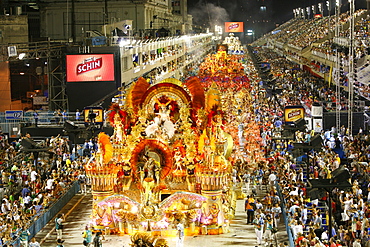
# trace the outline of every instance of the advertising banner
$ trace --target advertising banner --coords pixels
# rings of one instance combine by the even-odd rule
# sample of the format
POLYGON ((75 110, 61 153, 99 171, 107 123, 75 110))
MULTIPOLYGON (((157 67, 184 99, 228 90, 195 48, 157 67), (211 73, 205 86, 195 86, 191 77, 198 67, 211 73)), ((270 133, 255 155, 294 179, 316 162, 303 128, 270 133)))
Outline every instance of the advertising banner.
POLYGON ((23 111, 21 110, 12 111, 14 110, 8 110, 6 111, 5 112, 5 119, 8 120, 21 120, 23 117, 23 111))
POLYGON ((323 121, 320 117, 320 119, 313 119, 313 126, 314 130, 316 133, 320 133, 323 129, 323 121))
POLYGON ((80 82, 103 81, 115 81, 114 72, 114 54, 77 54, 75 55, 66 55, 66 66, 67 82, 80 82))
POLYGON ((314 117, 322 117, 323 115, 323 107, 321 106, 312 106, 311 111, 311 115, 314 117))
POLYGON ((244 32, 244 27, 243 22, 225 22, 225 32, 244 32))
POLYGON ((286 106, 284 110, 284 119, 285 123, 289 123, 294 122, 302 118, 304 118, 305 115, 305 111, 303 106, 297 105, 295 106, 286 106))
POLYGON ((96 123, 103 123, 103 109, 99 107, 86 107, 85 109, 84 107, 83 115, 85 123, 88 123, 92 121, 96 123))

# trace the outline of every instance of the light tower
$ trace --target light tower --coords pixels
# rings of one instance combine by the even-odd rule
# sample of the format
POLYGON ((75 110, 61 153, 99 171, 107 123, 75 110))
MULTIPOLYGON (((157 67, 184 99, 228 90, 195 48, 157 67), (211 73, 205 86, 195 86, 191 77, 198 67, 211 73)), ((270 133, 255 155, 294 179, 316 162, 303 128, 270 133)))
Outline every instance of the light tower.
POLYGON ((349 67, 348 88, 348 123, 349 135, 352 135, 353 125, 353 107, 354 87, 354 72, 355 60, 354 62, 355 56, 355 42, 354 38, 355 26, 355 18, 354 14, 355 10, 355 0, 349 0, 350 6, 350 26, 349 39, 350 43, 349 52, 349 67))
MULTIPOLYGON (((340 120, 341 100, 341 93, 340 82, 341 84, 340 78, 341 70, 340 72, 341 64, 341 60, 340 53, 337 47, 336 52, 336 70, 334 76, 336 84, 336 130, 338 131, 340 128, 340 120)), ((341 2, 340 0, 336 0, 335 11, 335 37, 337 38, 339 37, 340 27, 340 18, 339 20, 340 12, 341 2)))

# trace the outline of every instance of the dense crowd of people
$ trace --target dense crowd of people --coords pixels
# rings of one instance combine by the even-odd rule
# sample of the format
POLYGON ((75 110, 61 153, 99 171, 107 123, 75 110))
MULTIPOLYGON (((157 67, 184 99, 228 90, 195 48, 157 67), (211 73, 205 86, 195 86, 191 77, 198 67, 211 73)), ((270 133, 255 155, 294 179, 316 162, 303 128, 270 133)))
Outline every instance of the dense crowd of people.
MULTIPOLYGON (((330 32, 334 32, 337 22, 335 14, 334 16, 328 16, 320 18, 294 18, 280 26, 270 33, 266 34, 264 38, 276 41, 283 44, 287 43, 291 45, 300 49, 305 48, 328 35, 330 32)), ((361 39, 368 34, 366 27, 368 22, 364 19, 360 19, 357 23, 356 38, 361 39)), ((339 26, 341 27, 346 24, 350 19, 349 12, 344 12, 339 15, 339 26)), ((345 31, 341 28, 340 37, 348 37, 348 31, 345 31)), ((356 17, 366 12, 366 10, 357 10, 355 13, 355 17, 356 17)))
MULTIPOLYGON (((267 85, 260 84, 258 89, 253 89, 257 92, 267 87, 281 88, 280 93, 266 94, 259 98, 257 93, 253 105, 255 118, 249 120, 259 123, 262 147, 264 151, 264 158, 252 169, 247 169, 241 179, 255 187, 253 193, 246 198, 246 207, 248 223, 255 225, 257 244, 270 243, 276 223, 281 219, 280 215, 282 208, 277 204, 281 199, 287 214, 287 219, 294 241, 295 246, 369 246, 369 207, 370 203, 368 190, 369 178, 367 174, 368 170, 370 136, 364 133, 361 128, 351 135, 343 125, 340 129, 333 128, 321 131, 322 147, 315 151, 311 150, 306 154, 307 158, 294 157, 294 142, 309 143, 316 133, 312 131, 296 131, 294 140, 284 140, 274 137, 274 133, 281 131, 283 110, 286 105, 303 105, 306 109, 306 115, 310 115, 309 110, 314 103, 327 107, 328 102, 335 102, 334 89, 329 87, 322 79, 315 78, 310 74, 296 68, 294 64, 267 49, 261 49, 258 54, 271 64, 271 73, 278 75, 273 82, 267 85), (329 229, 328 194, 325 190, 317 195, 309 191, 308 179, 332 179, 332 172, 339 168, 350 171, 350 179, 351 185, 347 188, 334 188, 331 194, 332 222, 333 229, 329 229), (266 195, 259 198, 254 198, 255 190, 261 191, 266 187, 266 195), (277 197, 278 187, 281 192, 281 198, 277 197)), ((246 139, 250 133, 243 131, 243 135, 246 139)))
MULTIPOLYGON (((71 154, 70 142, 67 138, 58 136, 49 138, 37 145, 41 147, 49 147, 49 153, 41 153, 37 160, 30 154, 23 152, 22 140, 27 140, 32 142, 32 137, 28 134, 20 139, 10 142, 3 134, 0 141, 1 145, 1 179, 0 183, 1 209, 0 219, 1 223, 0 232, 0 246, 5 246, 12 243, 15 239, 20 238, 20 241, 29 242, 27 231, 28 227, 55 202, 59 199, 67 189, 71 186, 73 182, 82 178, 86 179, 83 168, 83 159, 71 154)), ((84 153, 89 153, 95 145, 84 147, 90 149, 84 153)))
MULTIPOLYGON (((334 65, 337 61, 346 72, 353 61, 356 68, 355 73, 354 86, 357 93, 365 98, 369 99, 369 90, 364 75, 367 74, 367 68, 368 64, 366 60, 368 53, 369 43, 368 38, 369 34, 368 29, 369 20, 370 20, 368 13, 363 9, 359 9, 354 12, 355 23, 353 35, 354 40, 353 45, 353 58, 350 57, 350 32, 349 23, 351 19, 349 12, 340 13, 339 18, 339 26, 336 15, 317 18, 303 18, 299 16, 285 23, 266 35, 262 38, 268 46, 272 46, 282 54, 287 54, 289 58, 294 60, 298 63, 306 65, 306 69, 310 70, 315 73, 319 73, 333 82, 337 82, 336 76, 339 76, 340 86, 343 88, 347 88, 349 84, 349 80, 345 72, 338 72, 334 65)), ((343 104, 340 109, 345 110, 343 104)))
MULTIPOLYGON (((257 72, 249 59, 244 68, 248 81, 244 79, 242 88, 237 82, 217 83, 223 87, 223 101, 228 102, 223 109, 226 129, 243 148, 243 152, 238 152, 233 156, 235 167, 235 178, 251 185, 253 193, 247 196, 245 204, 247 215, 247 223, 254 225, 258 244, 272 244, 276 228, 282 221, 283 212, 286 211, 287 221, 296 246, 370 246, 370 205, 369 180, 370 136, 360 129, 353 133, 349 133, 347 127, 323 129, 319 134, 312 130, 297 131, 292 139, 281 138, 283 123, 284 107, 290 105, 300 105, 304 107, 307 117, 311 116, 310 108, 315 104, 320 105, 329 110, 336 104, 335 88, 331 87, 323 80, 313 76, 285 58, 268 49, 259 49, 258 53, 270 66, 274 80, 263 81, 256 77, 257 72), (350 171, 351 186, 347 188, 334 188, 330 195, 324 191, 313 195, 308 188, 307 179, 332 179, 332 172, 339 168, 350 171), (321 135, 322 147, 297 157, 294 153, 294 143, 310 143, 316 134, 321 135), (255 197, 256 191, 263 192, 263 197, 255 197), (332 217, 329 219, 329 203, 332 217), (334 228, 329 229, 329 220, 334 228)), ((52 205, 74 181, 85 178, 83 165, 97 147, 94 139, 86 141, 84 145, 72 151, 69 139, 58 136, 47 139, 40 145, 51 149, 49 154, 44 155, 37 160, 31 155, 22 155, 22 140, 9 141, 0 134, 0 154, 1 170, 0 195, 1 199, 0 232, 0 245, 4 245, 19 237, 21 241, 29 241, 27 229, 30 223, 52 205)), ((269 35, 270 39, 304 48, 334 30, 333 16, 332 19, 294 19, 280 27, 280 31, 269 35), (317 32, 311 36, 313 28, 317 32)), ((333 56, 331 42, 325 42, 311 50, 333 56)), ((359 28, 356 36, 359 40, 368 35, 367 30, 359 28)), ((357 51, 360 58, 367 47, 366 41, 357 51)), ((346 109, 346 96, 341 94, 342 110, 346 109)), ((343 13, 340 18, 342 23, 348 22, 348 13, 343 13)), ((368 19, 362 19, 357 23, 361 27, 368 24, 368 19)), ((243 68, 235 68, 236 77, 243 68)), ((219 72, 217 67, 215 63, 214 72, 219 72)), ((27 134, 24 139, 33 139, 27 134)), ((343 52, 342 59, 348 59, 343 52)), ((223 65, 226 71, 231 68, 223 65)), ((204 77, 211 76, 205 72, 204 77)))

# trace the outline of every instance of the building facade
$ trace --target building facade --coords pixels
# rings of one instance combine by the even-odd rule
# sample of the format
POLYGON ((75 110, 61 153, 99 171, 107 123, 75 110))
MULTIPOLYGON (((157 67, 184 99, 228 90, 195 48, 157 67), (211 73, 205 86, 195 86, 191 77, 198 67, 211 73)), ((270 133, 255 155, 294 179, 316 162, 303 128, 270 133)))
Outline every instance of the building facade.
POLYGON ((71 39, 74 41, 81 41, 85 35, 86 31, 97 31, 106 36, 117 36, 113 29, 118 28, 126 34, 135 37, 151 37, 168 36, 188 33, 191 29, 191 22, 192 18, 187 13, 187 0, 178 0, 174 1, 168 0, 151 0, 137 1, 133 0, 115 1, 92 1, 88 0, 78 1, 75 0, 71 1, 45 1, 40 6, 41 15, 40 13, 41 36, 53 39, 71 39), (111 26, 124 20, 128 20, 132 21, 132 25, 128 31, 123 27, 103 28, 107 26, 111 26), (158 34, 157 30, 165 30, 166 36, 162 33, 158 34))

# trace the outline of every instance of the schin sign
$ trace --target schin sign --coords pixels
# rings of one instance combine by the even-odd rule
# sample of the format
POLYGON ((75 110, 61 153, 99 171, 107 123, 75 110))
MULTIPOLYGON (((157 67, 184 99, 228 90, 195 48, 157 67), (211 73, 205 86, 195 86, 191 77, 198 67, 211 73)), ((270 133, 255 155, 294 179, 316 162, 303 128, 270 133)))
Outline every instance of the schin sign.
POLYGON ((77 65, 77 75, 94 70, 103 68, 102 67, 103 61, 101 57, 100 58, 90 57, 92 58, 85 59, 83 63, 77 65))
POLYGON ((69 55, 66 55, 66 76, 67 82, 82 82, 105 81, 114 81, 115 77, 114 70, 115 72, 114 59, 114 54, 73 54, 69 55))

